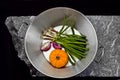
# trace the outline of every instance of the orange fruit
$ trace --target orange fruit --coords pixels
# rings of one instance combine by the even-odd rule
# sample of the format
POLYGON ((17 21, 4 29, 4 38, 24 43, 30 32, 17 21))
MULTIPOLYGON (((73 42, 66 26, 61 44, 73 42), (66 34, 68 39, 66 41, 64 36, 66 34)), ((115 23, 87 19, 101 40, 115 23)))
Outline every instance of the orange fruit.
POLYGON ((56 50, 53 50, 50 54, 49 58, 50 62, 54 67, 59 68, 63 67, 67 64, 68 60, 68 56, 66 52, 64 50, 58 49, 54 49, 56 50))

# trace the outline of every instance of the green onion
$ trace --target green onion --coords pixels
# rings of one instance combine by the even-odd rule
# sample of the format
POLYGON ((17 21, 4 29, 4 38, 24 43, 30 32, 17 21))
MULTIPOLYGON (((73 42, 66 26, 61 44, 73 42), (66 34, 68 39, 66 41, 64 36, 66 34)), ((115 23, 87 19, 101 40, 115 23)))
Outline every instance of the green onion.
POLYGON ((68 16, 65 16, 62 24, 63 25, 59 32, 57 32, 55 37, 51 37, 53 38, 46 36, 49 38, 50 38, 50 40, 55 42, 63 47, 68 54, 69 56, 68 55, 69 59, 69 62, 73 65, 75 65, 76 62, 75 57, 79 59, 80 60, 84 58, 85 58, 86 54, 87 56, 87 52, 89 49, 88 47, 87 49, 88 41, 86 37, 86 36, 81 33, 80 34, 82 35, 79 35, 75 34, 74 28, 73 28, 75 25, 75 21, 73 20, 68 19, 68 16), (72 34, 68 34, 64 33, 68 28, 70 28, 72 32, 72 34))

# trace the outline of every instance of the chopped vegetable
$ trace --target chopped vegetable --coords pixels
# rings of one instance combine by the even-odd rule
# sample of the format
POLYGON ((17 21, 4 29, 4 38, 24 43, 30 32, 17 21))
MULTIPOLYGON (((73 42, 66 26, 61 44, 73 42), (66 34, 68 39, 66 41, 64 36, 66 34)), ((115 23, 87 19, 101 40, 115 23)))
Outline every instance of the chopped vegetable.
POLYGON ((44 42, 46 43, 42 44, 41 49, 43 51, 48 51, 51 47, 51 42, 44 42))
POLYGON ((61 45, 55 42, 52 42, 53 47, 56 49, 62 49, 61 45))

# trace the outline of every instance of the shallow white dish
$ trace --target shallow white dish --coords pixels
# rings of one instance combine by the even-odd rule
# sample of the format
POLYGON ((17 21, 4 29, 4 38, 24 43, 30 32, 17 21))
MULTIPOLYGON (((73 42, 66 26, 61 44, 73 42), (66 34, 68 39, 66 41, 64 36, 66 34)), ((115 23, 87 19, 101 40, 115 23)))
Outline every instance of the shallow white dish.
POLYGON ((66 78, 74 76, 80 73, 87 68, 94 59, 94 58, 96 54, 98 45, 97 36, 94 28, 90 21, 80 12, 76 10, 70 8, 62 7, 57 7, 55 8, 49 9, 43 12, 36 17, 35 18, 32 23, 29 27, 26 33, 25 40, 25 49, 27 56, 31 63, 37 70, 46 75, 51 77, 58 78, 66 78), (40 46, 43 40, 40 37, 41 33, 42 35, 42 31, 43 31, 49 27, 54 27, 59 24, 59 23, 65 16, 66 15, 70 15, 72 19, 74 19, 76 22, 76 26, 75 28, 81 33, 87 36, 88 41, 89 45, 88 46, 90 50, 88 51, 88 55, 83 59, 82 60, 77 62, 75 66, 71 66, 60 69, 55 68, 49 64, 47 60, 45 58, 43 54, 40 50, 40 46))

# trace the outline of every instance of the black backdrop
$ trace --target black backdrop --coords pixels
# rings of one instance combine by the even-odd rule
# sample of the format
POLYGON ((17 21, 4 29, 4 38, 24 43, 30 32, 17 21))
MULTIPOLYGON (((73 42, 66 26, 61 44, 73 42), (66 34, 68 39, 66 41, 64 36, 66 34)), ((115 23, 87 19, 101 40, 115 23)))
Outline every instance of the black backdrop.
MULTIPOLYGON (((1 0, 0 3, 0 58, 1 56, 0 61, 1 65, 0 66, 1 67, 0 70, 1 76, 0 80, 28 80, 33 79, 38 80, 45 79, 49 79, 49 77, 43 77, 31 78, 31 76, 29 74, 29 69, 25 64, 24 62, 20 61, 18 57, 17 58, 17 53, 14 48, 11 38, 11 36, 8 31, 4 23, 6 18, 6 17, 11 16, 24 16, 37 15, 43 11, 50 8, 55 7, 68 7, 76 9, 86 15, 120 15, 120 5, 118 1, 116 0, 81 0, 1 0)), ((80 79, 84 79, 88 80, 88 78, 91 79, 91 77, 85 77, 87 78, 82 78, 80 79)), ((76 78, 80 78, 78 77, 73 77, 70 79, 76 78)), ((105 78, 96 78, 99 79, 107 79, 105 78)), ((92 79, 96 79, 95 77, 93 78, 92 76, 92 79)), ((114 78, 109 78, 112 79, 116 79, 114 78)))
POLYGON ((76 9, 87 15, 98 15, 96 14, 101 15, 116 15, 120 14, 120 6, 119 1, 115 0, 10 0, 6 1, 8 0, 4 0, 0 2, 1 6, 0 4, 0 8, 6 13, 3 15, 36 15, 45 10, 49 8, 62 6, 69 7, 76 9))

